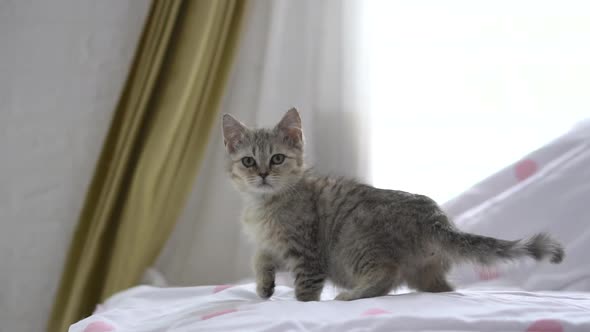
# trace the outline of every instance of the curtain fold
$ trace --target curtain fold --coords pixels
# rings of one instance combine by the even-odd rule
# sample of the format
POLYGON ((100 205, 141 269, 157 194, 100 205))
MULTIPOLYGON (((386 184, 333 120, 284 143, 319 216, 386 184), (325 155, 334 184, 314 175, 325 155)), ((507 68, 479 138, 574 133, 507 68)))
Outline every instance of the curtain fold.
MULTIPOLYGON (((223 112, 234 114, 247 125, 274 126, 288 108, 296 106, 301 112, 306 143, 306 160, 320 172, 366 179, 366 163, 368 151, 365 140, 368 136, 363 127, 366 114, 361 93, 366 89, 359 68, 359 10, 362 0, 251 0, 234 69, 223 103, 223 112)), ((202 171, 198 175, 190 201, 155 266, 170 285, 187 285, 221 283, 232 283, 251 276, 251 243, 243 236, 239 222, 242 200, 223 171, 225 159, 220 126, 215 126, 202 171), (206 193, 200 190, 202 186, 210 188, 206 193)))
POLYGON ((66 331, 70 324, 91 313, 97 303, 116 292, 136 284, 145 270, 155 259, 169 235, 182 209, 206 147, 210 130, 215 118, 235 49, 245 5, 244 0, 155 0, 152 5, 124 91, 118 105, 81 213, 78 226, 74 234, 48 326, 48 331, 66 331))

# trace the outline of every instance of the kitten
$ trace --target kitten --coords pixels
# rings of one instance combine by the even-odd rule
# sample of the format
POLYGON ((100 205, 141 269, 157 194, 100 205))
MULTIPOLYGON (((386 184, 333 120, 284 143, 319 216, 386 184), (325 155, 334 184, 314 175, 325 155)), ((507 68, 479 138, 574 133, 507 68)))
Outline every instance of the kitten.
POLYGON ((348 300, 385 295, 403 283, 416 290, 428 292, 444 292, 454 290, 445 277, 452 264, 467 261, 490 265, 500 261, 529 256, 537 260, 549 258, 552 263, 560 263, 565 255, 562 246, 543 232, 525 240, 510 241, 460 232, 433 200, 425 196, 400 191, 379 189, 345 178, 316 175, 304 165, 304 142, 300 116, 296 109, 290 109, 273 129, 249 129, 230 115, 223 115, 223 133, 227 159, 227 170, 235 187, 243 194, 245 201, 243 224, 257 244, 255 267, 258 296, 268 299, 274 292, 275 271, 285 269, 294 274, 296 298, 301 301, 318 301, 326 278, 346 290, 337 296, 336 300, 348 300))

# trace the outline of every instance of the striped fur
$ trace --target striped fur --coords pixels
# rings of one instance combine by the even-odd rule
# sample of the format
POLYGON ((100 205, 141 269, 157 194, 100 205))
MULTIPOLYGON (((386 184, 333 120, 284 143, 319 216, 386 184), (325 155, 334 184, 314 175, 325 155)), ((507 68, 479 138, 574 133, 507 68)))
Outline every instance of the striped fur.
POLYGON ((471 261, 487 265, 527 256, 539 260, 549 257, 552 263, 560 263, 564 254, 562 246, 545 234, 539 234, 528 240, 509 241, 465 233, 458 230, 434 201, 428 197, 395 190, 378 189, 346 178, 317 175, 305 166, 303 160, 303 139, 300 116, 295 109, 289 111, 277 126, 271 129, 249 129, 229 115, 223 117, 223 129, 227 155, 227 171, 235 186, 244 196, 245 206, 243 221, 246 230, 254 240, 258 249, 254 263, 257 280, 257 293, 263 298, 269 298, 274 292, 274 278, 276 271, 286 269, 294 274, 297 299, 303 301, 317 301, 327 277, 337 285, 347 290, 338 295, 339 301, 384 295, 404 283, 420 291, 435 292, 452 291, 452 286, 447 282, 446 275, 453 263, 471 261), (287 157, 279 166, 269 162, 274 154, 283 154, 287 157), (247 168, 241 160, 245 157, 255 158, 256 166, 247 168))

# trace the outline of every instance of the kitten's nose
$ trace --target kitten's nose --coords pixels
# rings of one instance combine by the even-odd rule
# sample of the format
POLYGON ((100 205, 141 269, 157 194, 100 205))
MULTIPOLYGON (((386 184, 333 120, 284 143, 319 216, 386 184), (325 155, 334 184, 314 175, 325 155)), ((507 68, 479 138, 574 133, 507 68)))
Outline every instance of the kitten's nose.
POLYGON ((260 172, 262 173, 259 173, 259 176, 263 179, 264 179, 270 174, 267 172, 263 172, 265 173, 260 172))

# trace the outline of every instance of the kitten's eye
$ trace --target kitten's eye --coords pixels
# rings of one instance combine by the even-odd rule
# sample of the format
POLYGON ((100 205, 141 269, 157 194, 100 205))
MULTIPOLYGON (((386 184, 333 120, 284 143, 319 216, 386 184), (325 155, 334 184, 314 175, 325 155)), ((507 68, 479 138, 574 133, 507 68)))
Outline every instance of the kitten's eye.
POLYGON ((244 166, 250 168, 248 167, 253 167, 256 163, 254 159, 255 158, 249 157, 245 157, 241 159, 244 166))
POLYGON ((284 162, 285 158, 285 155, 281 154, 276 154, 271 157, 271 164, 276 165, 278 165, 284 162))

